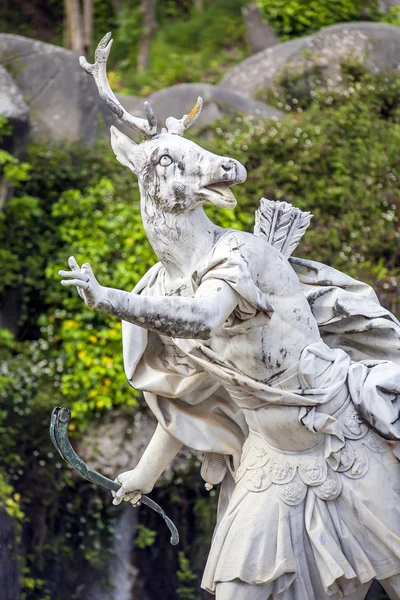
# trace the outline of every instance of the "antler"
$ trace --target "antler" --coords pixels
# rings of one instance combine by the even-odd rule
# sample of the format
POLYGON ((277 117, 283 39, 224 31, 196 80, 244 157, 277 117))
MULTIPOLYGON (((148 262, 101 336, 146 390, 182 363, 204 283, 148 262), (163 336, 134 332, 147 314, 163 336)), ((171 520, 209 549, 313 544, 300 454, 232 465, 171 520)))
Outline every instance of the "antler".
POLYGON ((199 96, 195 105, 188 115, 185 115, 179 120, 173 117, 169 117, 166 121, 166 126, 169 133, 177 134, 182 136, 185 130, 191 126, 196 120, 200 114, 201 110, 203 106, 203 100, 199 96))
POLYGON ((112 111, 119 118, 129 127, 140 133, 143 137, 148 139, 154 136, 157 132, 157 120, 153 110, 148 102, 144 103, 147 119, 138 118, 131 115, 125 110, 112 91, 107 78, 106 66, 108 57, 111 50, 112 44, 111 33, 107 33, 98 44, 95 54, 95 63, 91 64, 87 62, 85 57, 81 56, 79 60, 81 66, 86 72, 92 76, 97 86, 100 96, 106 103, 112 111))

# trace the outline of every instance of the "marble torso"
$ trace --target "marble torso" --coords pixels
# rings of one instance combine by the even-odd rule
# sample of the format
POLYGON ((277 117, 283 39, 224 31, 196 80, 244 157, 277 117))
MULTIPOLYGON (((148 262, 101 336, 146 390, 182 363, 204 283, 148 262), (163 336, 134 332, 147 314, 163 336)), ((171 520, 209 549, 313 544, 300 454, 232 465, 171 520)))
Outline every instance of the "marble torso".
MULTIPOLYGON (((202 344, 234 369, 258 381, 266 382, 275 375, 284 371, 299 360, 300 354, 306 345, 320 339, 319 330, 295 273, 286 259, 266 241, 251 234, 235 231, 228 231, 222 235, 213 249, 188 276, 177 281, 169 280, 165 271, 161 265, 157 268, 155 279, 143 292, 147 295, 171 295, 193 296, 202 280, 215 277, 227 281, 238 294, 238 306, 222 327, 202 344), (243 275, 243 266, 247 271, 247 280, 251 279, 253 288, 259 290, 254 300, 258 306, 252 304, 253 298, 243 296, 237 286, 243 275)), ((171 338, 160 336, 166 345, 171 346, 171 338)), ((243 281, 240 285, 245 286, 247 281, 243 281)))

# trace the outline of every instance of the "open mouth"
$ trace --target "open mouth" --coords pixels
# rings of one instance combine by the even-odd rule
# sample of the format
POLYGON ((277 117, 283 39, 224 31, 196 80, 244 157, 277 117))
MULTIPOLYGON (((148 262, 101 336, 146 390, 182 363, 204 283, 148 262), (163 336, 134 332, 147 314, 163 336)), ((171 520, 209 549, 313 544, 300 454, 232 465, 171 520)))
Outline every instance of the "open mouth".
POLYGON ((228 204, 236 204, 236 199, 230 188, 226 183, 222 182, 216 182, 202 188, 201 191, 204 195, 209 196, 213 196, 214 198, 227 203, 228 204))

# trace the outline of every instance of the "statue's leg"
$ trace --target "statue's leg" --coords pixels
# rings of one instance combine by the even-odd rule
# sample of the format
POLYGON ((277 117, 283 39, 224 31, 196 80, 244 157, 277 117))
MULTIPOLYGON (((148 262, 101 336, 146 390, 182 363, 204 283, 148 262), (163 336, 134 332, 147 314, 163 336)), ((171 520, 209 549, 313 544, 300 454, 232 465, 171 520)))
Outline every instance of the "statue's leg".
POLYGON ((271 584, 263 585, 251 585, 239 580, 236 580, 217 584, 216 589, 216 600, 270 600, 271 584))
POLYGON ((349 596, 345 596, 344 595, 343 600, 364 600, 367 594, 372 582, 371 581, 367 583, 362 585, 361 586, 355 593, 349 596))
POLYGON ((400 573, 391 577, 381 580, 380 579, 380 583, 383 587, 391 600, 398 600, 400 597, 400 573))

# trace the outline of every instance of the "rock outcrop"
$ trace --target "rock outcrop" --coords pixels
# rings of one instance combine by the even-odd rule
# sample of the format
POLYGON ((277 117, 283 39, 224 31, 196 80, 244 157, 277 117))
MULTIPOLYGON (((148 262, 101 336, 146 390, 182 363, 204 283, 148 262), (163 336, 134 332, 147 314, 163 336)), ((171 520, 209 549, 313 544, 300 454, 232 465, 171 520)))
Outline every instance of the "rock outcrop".
MULTIPOLYGON (((10 74, 4 68, 0 66, 0 115, 4 116, 11 126, 11 130, 10 134, 4 135, 0 141, 1 148, 18 157, 22 154, 28 139, 29 131, 29 110, 16 84, 10 74)), ((10 191, 9 185, 0 176, 0 209, 4 206, 10 191)), ((1 312, 0 314, 0 328, 1 326, 1 312)))
POLYGON ((279 38, 270 25, 264 22, 258 6, 255 4, 250 4, 242 9, 243 20, 244 20, 246 31, 246 36, 251 54, 253 54, 275 45, 279 42, 279 38))
MULTIPOLYGON (((99 97, 95 84, 80 67, 77 56, 71 52, 59 47, 16 35, 0 34, 0 63, 12 76, 30 111, 31 125, 31 135, 32 139, 85 141, 91 143, 97 138, 103 123, 107 130, 114 121, 112 114, 99 97)), ((0 114, 3 114, 1 106, 0 114)))
POLYGON ((400 68, 400 28, 388 24, 367 22, 352 23, 340 24, 325 28, 316 34, 282 43, 262 51, 238 64, 227 72, 221 82, 221 86, 240 91, 249 97, 253 96, 258 90, 274 86, 283 70, 288 68, 305 74, 315 67, 319 67, 328 85, 335 86, 340 80, 340 65, 348 59, 359 62, 367 69, 374 71, 400 68))
POLYGON ((160 126, 170 116, 180 117, 189 112, 194 105, 198 96, 203 97, 204 107, 196 123, 196 127, 203 127, 226 115, 234 114, 238 112, 248 115, 263 117, 270 117, 274 116, 281 118, 284 114, 275 108, 262 102, 255 101, 239 92, 216 85, 196 83, 180 84, 165 88, 151 95, 147 99, 124 95, 118 95, 118 98, 126 109, 137 116, 144 117, 145 115, 143 106, 144 100, 149 101, 157 116, 160 126))
MULTIPOLYGON (((115 117, 100 98, 93 80, 80 68, 77 56, 68 50, 16 35, 0 34, 0 63, 3 67, 0 77, 0 113, 8 116, 10 104, 14 104, 27 121, 29 111, 31 123, 30 139, 39 140, 64 140, 94 142, 101 133, 108 133, 110 125, 116 123, 115 117)), ((222 116, 238 112, 264 117, 274 116, 281 117, 281 112, 261 102, 253 101, 240 92, 209 84, 181 84, 166 88, 146 98, 152 105, 161 125, 170 116, 181 116, 189 111, 199 95, 203 97, 205 105, 198 123, 201 127, 209 124, 222 116)), ((145 99, 121 94, 119 98, 126 109, 137 116, 145 116, 143 105, 145 99)), ((119 122, 119 127, 126 131, 126 127, 119 122)))
POLYGON ((14 155, 19 156, 25 146, 29 132, 29 109, 25 102, 21 93, 12 77, 4 68, 0 66, 0 115, 6 117, 12 127, 12 135, 6 137, 2 143, 2 147, 14 155))

